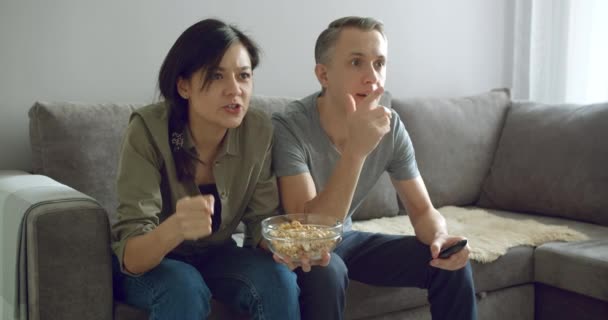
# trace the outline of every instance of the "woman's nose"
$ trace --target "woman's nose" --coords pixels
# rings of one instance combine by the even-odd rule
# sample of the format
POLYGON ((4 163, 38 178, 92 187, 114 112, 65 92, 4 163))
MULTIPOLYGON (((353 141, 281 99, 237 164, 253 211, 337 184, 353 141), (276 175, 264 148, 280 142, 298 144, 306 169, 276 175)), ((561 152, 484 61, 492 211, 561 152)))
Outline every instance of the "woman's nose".
POLYGON ((226 87, 225 91, 227 95, 237 95, 237 96, 242 94, 242 90, 239 84, 239 83, 235 77, 231 77, 228 81, 227 87, 226 87))

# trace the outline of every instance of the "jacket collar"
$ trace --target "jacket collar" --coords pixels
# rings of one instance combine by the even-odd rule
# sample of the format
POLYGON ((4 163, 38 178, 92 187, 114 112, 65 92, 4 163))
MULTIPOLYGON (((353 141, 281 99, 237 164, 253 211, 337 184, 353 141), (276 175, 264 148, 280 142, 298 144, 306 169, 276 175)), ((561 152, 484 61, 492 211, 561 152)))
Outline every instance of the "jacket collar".
MULTIPOLYGON (((240 148, 239 127, 233 128, 228 129, 226 134, 223 139, 219 148, 217 156, 218 159, 225 155, 238 156, 240 155, 240 148)), ((196 147, 189 127, 187 124, 184 128, 184 148, 193 154, 197 154, 196 147)))

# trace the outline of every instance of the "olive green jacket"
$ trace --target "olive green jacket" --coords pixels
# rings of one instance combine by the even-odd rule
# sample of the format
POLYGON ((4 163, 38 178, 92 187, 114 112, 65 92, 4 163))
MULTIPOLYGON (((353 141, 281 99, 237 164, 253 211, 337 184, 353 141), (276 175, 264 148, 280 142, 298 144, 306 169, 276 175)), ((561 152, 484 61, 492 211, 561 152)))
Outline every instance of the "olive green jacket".
MULTIPOLYGON (((177 201, 186 196, 201 195, 198 187, 193 180, 182 182, 178 180, 169 142, 168 121, 168 109, 164 101, 137 110, 131 115, 130 122, 123 139, 117 176, 117 191, 118 195, 117 222, 112 225, 112 248, 123 270, 123 257, 126 241, 131 237, 143 234, 152 230, 175 212, 177 201)), ((179 255, 192 255, 201 249, 228 241, 242 220, 246 226, 244 246, 257 246, 261 238, 261 219, 275 215, 279 203, 276 179, 271 170, 272 126, 269 117, 259 110, 249 109, 241 125, 236 128, 228 130, 212 168, 222 206, 222 219, 220 228, 208 237, 194 241, 185 241, 172 251, 179 255)), ((193 154, 197 154, 191 136, 185 134, 183 147, 190 149, 193 154)))

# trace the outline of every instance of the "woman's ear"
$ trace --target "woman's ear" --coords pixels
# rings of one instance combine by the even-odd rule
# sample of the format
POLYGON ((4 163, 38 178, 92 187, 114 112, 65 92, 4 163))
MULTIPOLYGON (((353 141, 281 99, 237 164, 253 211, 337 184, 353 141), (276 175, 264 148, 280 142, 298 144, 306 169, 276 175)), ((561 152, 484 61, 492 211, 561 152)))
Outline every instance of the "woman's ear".
POLYGON ((316 64, 315 69, 315 74, 319 82, 323 88, 327 88, 328 84, 327 73, 327 67, 323 64, 318 63, 320 64, 316 64))
POLYGON ((179 77, 177 82, 176 84, 178 93, 183 99, 188 100, 189 98, 190 85, 190 81, 181 77, 179 77))

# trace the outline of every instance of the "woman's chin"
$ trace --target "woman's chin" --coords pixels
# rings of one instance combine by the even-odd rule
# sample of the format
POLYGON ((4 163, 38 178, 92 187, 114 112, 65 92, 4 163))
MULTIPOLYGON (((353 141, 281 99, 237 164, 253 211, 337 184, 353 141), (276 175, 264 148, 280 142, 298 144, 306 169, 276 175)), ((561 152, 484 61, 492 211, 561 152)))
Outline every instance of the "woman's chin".
POLYGON ((241 117, 237 119, 231 119, 222 122, 222 125, 228 129, 236 128, 242 124, 243 118, 241 117))

